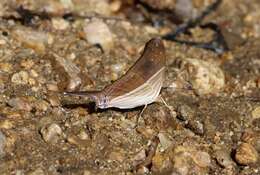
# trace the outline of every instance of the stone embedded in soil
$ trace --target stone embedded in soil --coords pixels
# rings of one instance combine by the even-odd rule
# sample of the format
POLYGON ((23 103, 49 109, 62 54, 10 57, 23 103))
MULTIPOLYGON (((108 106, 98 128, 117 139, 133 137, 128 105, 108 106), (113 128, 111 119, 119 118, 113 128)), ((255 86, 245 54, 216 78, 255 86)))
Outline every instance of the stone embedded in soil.
POLYGON ((13 65, 9 63, 5 62, 0 62, 0 69, 1 71, 9 73, 10 72, 13 70, 13 65))
POLYGON ((239 164, 244 165, 248 165, 256 163, 258 159, 258 153, 253 146, 247 143, 243 143, 241 144, 240 144, 236 150, 235 157, 236 162, 239 164))
POLYGON ((110 9, 112 12, 115 12, 119 11, 122 6, 122 1, 120 0, 116 0, 112 1, 109 5, 110 9))
POLYGON ((52 83, 46 85, 46 86, 49 91, 51 91, 58 92, 59 90, 57 84, 50 84, 52 83))
POLYGON ((62 135, 63 137, 63 132, 59 125, 54 123, 51 124, 46 126, 42 128, 41 128, 40 132, 44 141, 49 143, 53 144, 57 143, 59 139, 60 139, 62 135))
POLYGON ((162 152, 157 151, 152 161, 152 171, 156 174, 169 174, 169 172, 177 174, 207 174, 209 169, 212 165, 211 160, 211 158, 208 152, 206 151, 201 150, 201 148, 196 148, 196 146, 190 145, 186 145, 184 146, 176 146, 172 149, 164 150, 166 151, 162 152))
POLYGON ((134 158, 134 163, 132 164, 137 165, 141 162, 144 161, 146 157, 146 153, 144 149, 143 149, 137 153, 134 157, 133 160, 134 158))
POLYGON ((177 118, 181 120, 187 121, 188 120, 192 120, 194 118, 195 112, 192 108, 187 105, 183 104, 185 105, 181 105, 178 109, 178 113, 177 118))
POLYGON ((35 109, 41 111, 45 111, 43 112, 47 111, 48 107, 49 107, 49 103, 45 102, 47 101, 41 100, 37 100, 34 104, 35 109))
POLYGON ((39 31, 24 27, 16 27, 12 32, 12 36, 17 40, 22 43, 25 47, 33 49, 37 52, 42 53, 44 53, 46 46, 53 43, 53 36, 43 31, 39 31))
MULTIPOLYGON (((59 54, 52 54, 55 56, 56 62, 55 64, 57 64, 61 65, 69 76, 69 84, 67 86, 67 90, 75 90, 75 88, 79 86, 81 83, 82 82, 80 77, 79 76, 80 70, 71 60, 63 58, 64 57, 57 55, 59 54)), ((60 72, 60 70, 55 70, 58 72, 60 72)), ((58 67, 57 69, 59 69, 58 67)))
POLYGON ((176 0, 175 10, 175 14, 180 18, 183 20, 187 20, 193 18, 197 15, 198 12, 197 11, 194 7, 193 2, 192 0, 176 0))
POLYGON ((91 138, 89 134, 83 130, 81 130, 78 135, 78 137, 82 140, 87 140, 91 138))
POLYGON ((204 133, 204 125, 199 121, 194 120, 190 120, 186 126, 188 128, 193 132, 196 134, 201 135, 205 134, 204 133))
POLYGON ((205 168, 210 166, 211 165, 211 161, 210 156, 207 152, 202 151, 198 151, 194 153, 193 154, 193 159, 196 164, 201 167, 204 167, 205 168))
POLYGON ((4 134, 0 131, 0 158, 2 158, 5 154, 5 150, 6 138, 4 134))
POLYGON ((33 105, 27 98, 23 97, 15 97, 17 98, 12 98, 8 101, 8 105, 9 105, 14 108, 20 110, 31 111, 33 107, 33 105))
POLYGON ((85 37, 89 43, 93 45, 98 44, 100 45, 105 52, 108 52, 113 48, 114 44, 113 34, 111 32, 107 24, 100 20, 94 20, 85 24, 84 29, 85 37))
POLYGON ((52 25, 54 28, 54 29, 59 30, 66 30, 69 26, 69 22, 65 20, 62 18, 53 18, 51 19, 52 25))
POLYGON ((242 141, 248 143, 252 145, 255 143, 255 139, 256 133, 254 133, 254 132, 250 130, 247 130, 242 134, 241 139, 242 141))
POLYGON ((122 74, 122 73, 125 69, 126 68, 126 64, 122 63, 120 63, 116 64, 110 65, 110 67, 112 71, 112 80, 117 80, 118 79, 120 74, 122 74))
POLYGON ((253 119, 257 119, 260 118, 260 106, 257 107, 253 110, 251 114, 253 119))
POLYGON ((12 78, 11 79, 12 83, 19 84, 28 84, 29 82, 29 74, 25 71, 20 71, 20 72, 13 74, 12 78))
POLYGON ((5 120, 0 121, 0 129, 10 129, 14 127, 14 123, 11 121, 7 119, 5 120))
POLYGON ((158 135, 159 140, 163 150, 165 150, 172 146, 173 145, 173 141, 171 140, 169 135, 166 133, 162 132, 161 131, 158 135))
POLYGON ((214 153, 216 159, 219 165, 220 165, 225 168, 231 168, 235 166, 235 162, 232 160, 231 156, 231 152, 227 150, 224 148, 219 148, 221 149, 217 149, 214 153))
POLYGON ((188 58, 184 60, 184 68, 185 70, 188 74, 188 79, 191 84, 192 84, 192 88, 200 95, 219 92, 224 86, 225 84, 225 77, 223 72, 218 65, 213 62, 205 61, 197 59, 194 59, 188 58))
POLYGON ((61 105, 60 99, 59 98, 57 94, 53 94, 51 93, 46 96, 48 96, 47 99, 51 106, 56 107, 61 105))
POLYGON ((207 168, 211 166, 211 160, 210 156, 207 152, 198 150, 195 148, 191 146, 178 146, 174 148, 174 151, 172 155, 171 155, 173 163, 174 163, 173 166, 176 171, 181 174, 205 174, 208 172, 207 168))

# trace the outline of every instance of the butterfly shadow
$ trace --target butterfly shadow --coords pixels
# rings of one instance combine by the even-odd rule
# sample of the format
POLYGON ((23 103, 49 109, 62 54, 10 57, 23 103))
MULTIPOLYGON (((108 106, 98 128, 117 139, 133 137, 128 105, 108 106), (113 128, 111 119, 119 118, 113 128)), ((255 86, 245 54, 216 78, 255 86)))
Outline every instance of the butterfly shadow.
POLYGON ((77 103, 64 104, 61 106, 67 109, 73 109, 81 107, 82 108, 86 109, 89 114, 90 114, 98 112, 98 113, 103 111, 97 110, 96 107, 96 106, 94 102, 89 102, 91 103, 79 103, 81 104, 77 103))
POLYGON ((96 107, 95 102, 90 102, 88 103, 76 103, 64 104, 61 106, 67 109, 74 109, 80 107, 86 109, 89 114, 96 113, 100 113, 110 110, 122 113, 127 113, 131 112, 140 111, 144 108, 144 106, 136 107, 137 108, 126 109, 112 108, 114 107, 106 109, 101 109, 96 107))

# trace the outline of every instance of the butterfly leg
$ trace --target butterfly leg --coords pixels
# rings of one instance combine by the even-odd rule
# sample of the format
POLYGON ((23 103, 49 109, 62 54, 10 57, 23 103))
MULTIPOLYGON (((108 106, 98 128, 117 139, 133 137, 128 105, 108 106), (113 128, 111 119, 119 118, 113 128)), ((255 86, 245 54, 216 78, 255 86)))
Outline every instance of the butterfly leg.
POLYGON ((172 110, 172 106, 168 105, 164 99, 161 95, 159 95, 157 101, 163 103, 169 110, 172 115, 175 116, 175 114, 173 113, 175 113, 173 109, 172 110))
POLYGON ((138 127, 139 121, 139 120, 142 116, 143 113, 147 107, 147 103, 143 108, 141 112, 136 116, 136 119, 134 129, 138 127))

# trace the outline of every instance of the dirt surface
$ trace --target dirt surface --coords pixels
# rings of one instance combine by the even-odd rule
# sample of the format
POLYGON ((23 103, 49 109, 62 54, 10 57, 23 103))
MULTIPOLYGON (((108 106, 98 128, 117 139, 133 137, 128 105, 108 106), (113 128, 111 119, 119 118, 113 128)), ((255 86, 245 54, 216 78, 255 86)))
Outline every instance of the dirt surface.
MULTIPOLYGON (((176 28, 177 24, 195 16, 213 1, 203 0, 185 1, 184 5, 178 1, 143 1, 139 4, 132 1, 58 0, 30 0, 18 1, 1 0, 0 5, 0 145, 0 174, 31 174, 85 174, 179 174, 183 175, 198 174, 235 174, 245 175, 260 174, 260 12, 260 0, 224 0, 217 10, 204 19, 203 23, 214 22, 219 25, 231 50, 220 55, 210 51, 169 41, 164 41, 167 54, 167 73, 161 94, 168 105, 157 103, 149 104, 136 127, 136 119, 142 108, 123 110, 116 109, 96 110, 89 99, 65 96, 59 92, 82 90, 99 90, 117 79, 127 71, 140 55, 145 44, 151 38, 161 36, 176 28), (172 19, 169 12, 174 12, 178 19, 172 19), (191 84, 193 89, 188 91, 187 82, 191 84), (189 8, 193 13, 188 13, 184 7, 189 8)), ((190 30, 190 34, 180 35, 182 39, 193 41, 209 41, 213 35, 211 30, 197 27, 190 30)))

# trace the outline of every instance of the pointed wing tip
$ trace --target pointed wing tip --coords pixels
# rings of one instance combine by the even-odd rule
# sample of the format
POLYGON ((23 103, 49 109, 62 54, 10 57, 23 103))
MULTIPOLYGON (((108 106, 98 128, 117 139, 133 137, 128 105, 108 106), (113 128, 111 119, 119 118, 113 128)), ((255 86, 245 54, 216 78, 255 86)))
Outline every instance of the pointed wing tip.
POLYGON ((152 38, 148 43, 153 44, 153 45, 158 46, 163 45, 163 42, 161 38, 157 37, 156 38, 152 38))
POLYGON ((151 49, 155 51, 156 49, 156 51, 165 52, 164 44, 162 39, 158 37, 154 38, 153 38, 147 42, 146 46, 147 50, 149 47, 150 51, 151 49))

